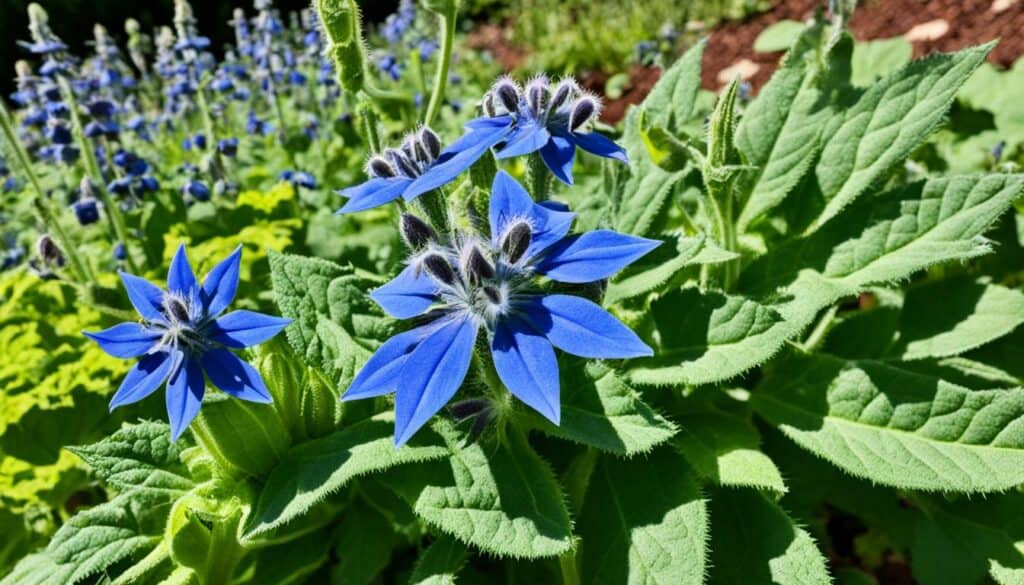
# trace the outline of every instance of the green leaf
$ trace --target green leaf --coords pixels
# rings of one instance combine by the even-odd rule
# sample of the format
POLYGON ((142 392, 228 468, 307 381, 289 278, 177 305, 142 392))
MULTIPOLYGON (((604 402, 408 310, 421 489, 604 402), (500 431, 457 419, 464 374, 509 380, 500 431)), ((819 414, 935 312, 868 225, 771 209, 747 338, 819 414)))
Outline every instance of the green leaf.
POLYGON ((648 455, 625 460, 602 455, 594 470, 579 522, 579 530, 582 541, 581 582, 593 585, 627 583, 631 585, 669 583, 676 585, 699 585, 703 583, 707 557, 708 513, 692 471, 681 456, 670 448, 661 448, 648 455))
POLYGON ((700 265, 721 263, 738 258, 738 254, 721 249, 713 240, 702 234, 694 237, 670 236, 665 243, 619 274, 608 286, 604 299, 607 304, 613 304, 660 290, 678 273, 686 267, 700 265))
POLYGON ((270 472, 254 506, 244 523, 241 537, 243 541, 272 538, 274 534, 284 531, 293 523, 299 523, 329 496, 340 491, 352 478, 382 471, 397 465, 439 459, 448 453, 435 434, 427 430, 421 431, 409 444, 397 449, 392 442, 393 426, 391 416, 379 415, 326 436, 292 448, 270 472))
POLYGON ((683 124, 694 116, 697 95, 701 87, 701 64, 707 39, 703 39, 694 45, 668 69, 663 72, 659 80, 642 103, 651 118, 652 125, 664 128, 673 134, 679 135, 683 124))
POLYGON ((134 424, 126 424, 116 432, 100 441, 89 445, 71 447, 67 448, 83 459, 104 483, 120 491, 135 489, 151 491, 166 491, 171 498, 193 488, 194 484, 180 458, 181 445, 171 441, 169 425, 161 422, 146 421, 134 424))
POLYGON ((745 585, 753 583, 770 583, 778 585, 823 585, 831 582, 825 559, 808 533, 802 529, 778 506, 756 491, 737 489, 719 489, 711 493, 710 513, 714 520, 711 526, 711 567, 709 585, 745 585))
POLYGON ((863 87, 876 82, 879 78, 892 73, 907 65, 912 59, 913 47, 911 43, 903 37, 888 38, 857 42, 854 47, 851 66, 852 67, 851 82, 855 85, 863 87))
POLYGON ((369 585, 388 566, 393 550, 401 541, 400 535, 396 533, 388 519, 364 499, 355 499, 353 504, 347 507, 340 520, 340 526, 335 537, 334 550, 339 562, 332 568, 332 583, 339 585, 369 585))
POLYGON ((478 442, 462 445, 465 438, 449 429, 439 427, 451 451, 450 468, 445 470, 438 467, 411 466, 388 473, 387 484, 412 504, 416 513, 429 525, 483 551, 504 557, 537 558, 558 556, 571 548, 571 525, 563 494, 549 466, 537 455, 518 431, 511 430, 503 443, 478 442))
POLYGON ((804 23, 792 20, 782 20, 768 26, 759 34, 754 43, 754 51, 758 53, 784 51, 790 47, 805 28, 804 23))
POLYGON ((973 493, 1004 490, 1024 482, 1024 391, 1020 389, 976 391, 936 378, 875 361, 849 361, 827 356, 791 356, 777 364, 751 397, 756 411, 802 447, 852 474, 885 485, 908 489, 973 493))
POLYGON ((462 544, 451 537, 442 536, 432 543, 420 557, 409 581, 409 585, 455 585, 458 572, 465 563, 469 553, 462 544))
POLYGON ((591 364, 584 368, 575 363, 560 366, 562 392, 560 425, 555 425, 540 416, 532 416, 534 422, 546 433, 615 454, 628 456, 647 451, 671 438, 677 430, 674 424, 659 414, 644 402, 638 392, 627 384, 617 372, 601 364, 591 364))
POLYGON ((984 60, 995 44, 989 43, 952 54, 939 54, 916 61, 887 76, 867 90, 853 106, 845 111, 845 119, 825 144, 815 172, 826 206, 812 226, 812 230, 822 226, 873 184, 880 181, 892 167, 906 158, 942 121, 958 90, 984 60))
POLYGON ((909 289, 900 317, 899 342, 887 356, 905 360, 913 360, 933 357, 938 358, 959 355, 1010 333, 1024 322, 1024 293, 998 285, 965 279, 938 281, 909 289))
POLYGON ((682 433, 673 441, 695 470, 702 476, 722 486, 743 486, 770 490, 780 494, 785 493, 787 489, 780 472, 770 458, 760 450, 760 435, 753 424, 736 416, 713 412, 701 412, 677 418, 682 433))
POLYGON ((76 514, 62 526, 42 553, 26 557, 1 583, 5 585, 74 585, 129 561, 143 559, 162 539, 163 524, 169 510, 170 501, 165 494, 146 490, 139 490, 121 493, 110 501, 76 514))

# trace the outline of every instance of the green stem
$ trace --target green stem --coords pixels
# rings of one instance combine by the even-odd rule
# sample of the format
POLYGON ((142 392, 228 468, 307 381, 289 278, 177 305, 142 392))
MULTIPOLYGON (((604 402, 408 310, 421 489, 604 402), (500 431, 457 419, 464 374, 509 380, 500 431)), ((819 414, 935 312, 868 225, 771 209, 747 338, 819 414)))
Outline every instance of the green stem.
POLYGON ((424 124, 429 126, 437 115, 443 102, 449 73, 454 42, 457 12, 457 2, 451 2, 451 11, 447 14, 441 15, 443 27, 441 42, 441 61, 435 73, 434 85, 429 104, 424 119, 424 124))
POLYGON ((127 264, 132 272, 139 274, 140 270, 131 252, 125 220, 118 205, 110 195, 106 188, 93 146, 85 135, 83 126, 79 117, 77 100, 70 86, 65 78, 58 77, 63 96, 69 108, 73 130, 78 139, 88 174, 94 183, 107 215, 111 222, 115 238, 125 246, 127 264))
MULTIPOLYGON (((376 113, 373 109, 370 100, 362 99, 358 107, 358 113, 364 132, 365 139, 370 147, 371 152, 376 153, 380 153, 382 148, 380 138, 377 127, 377 120, 376 113)), ((370 98, 373 94, 366 93, 370 98)))
POLYGON ((530 192, 533 198, 536 202, 548 201, 551 176, 540 154, 535 152, 529 155, 527 159, 527 180, 530 192))
POLYGON ((35 208, 45 231, 51 232, 64 253, 69 260, 77 278, 81 280, 96 283, 96 278, 90 267, 79 255, 78 249, 76 244, 60 224, 50 201, 46 196, 36 175, 27 153, 17 136, 10 115, 0 99, 0 126, 11 150, 36 194, 35 208))
POLYGON ((576 560, 575 551, 571 550, 559 557, 559 564, 563 585, 581 585, 581 580, 578 571, 576 560))
POLYGON ((830 326, 834 319, 839 307, 838 305, 832 305, 822 316, 812 331, 804 342, 801 347, 805 352, 810 353, 816 350, 824 341, 827 335, 830 326))

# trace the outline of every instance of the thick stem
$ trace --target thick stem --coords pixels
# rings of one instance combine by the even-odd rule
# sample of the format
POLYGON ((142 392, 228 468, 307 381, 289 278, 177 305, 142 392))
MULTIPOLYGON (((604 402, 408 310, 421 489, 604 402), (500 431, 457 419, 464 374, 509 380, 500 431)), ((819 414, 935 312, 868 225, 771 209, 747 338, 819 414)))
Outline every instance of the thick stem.
POLYGON ((457 2, 451 2, 451 11, 447 14, 441 15, 443 27, 441 34, 441 43, 440 56, 441 60, 435 73, 433 88, 429 104, 424 117, 424 124, 429 126, 438 114, 444 99, 453 50, 457 13, 457 2))
POLYGON ((0 126, 11 150, 36 194, 35 208, 45 231, 50 232, 70 262, 77 279, 96 283, 96 278, 90 267, 79 255, 77 246, 60 224, 54 211, 51 202, 46 196, 36 175, 26 151, 17 136, 10 116, 4 105, 0 100, 0 126))
POLYGON ((140 273, 139 267, 131 253, 125 219, 116 201, 112 198, 107 190, 95 153, 93 146, 85 135, 83 126, 79 117, 77 101, 71 88, 66 79, 59 77, 59 82, 63 96, 69 108, 73 129, 79 141, 87 172, 94 183, 112 227, 116 240, 121 242, 125 247, 127 264, 133 273, 140 273))
POLYGON ((547 201, 549 198, 550 182, 552 177, 539 152, 534 152, 527 157, 527 180, 532 197, 537 202, 547 201))

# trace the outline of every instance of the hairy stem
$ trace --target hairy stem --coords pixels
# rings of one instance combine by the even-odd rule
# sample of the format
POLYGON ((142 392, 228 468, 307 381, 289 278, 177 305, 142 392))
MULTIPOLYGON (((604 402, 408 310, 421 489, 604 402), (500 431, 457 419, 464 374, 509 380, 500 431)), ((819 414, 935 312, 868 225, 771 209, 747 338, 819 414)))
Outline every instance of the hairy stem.
POLYGON ((452 1, 450 12, 441 16, 442 24, 440 58, 441 60, 435 73, 435 78, 429 104, 424 117, 424 124, 429 126, 437 116, 444 99, 453 50, 457 13, 457 3, 452 1))

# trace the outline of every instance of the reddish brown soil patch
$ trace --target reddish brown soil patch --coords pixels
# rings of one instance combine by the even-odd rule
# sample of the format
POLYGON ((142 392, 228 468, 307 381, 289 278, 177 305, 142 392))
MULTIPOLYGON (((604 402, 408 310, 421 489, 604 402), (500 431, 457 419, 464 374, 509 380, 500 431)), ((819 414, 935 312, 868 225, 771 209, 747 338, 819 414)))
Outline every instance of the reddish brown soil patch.
POLYGON ((510 23, 501 26, 490 24, 482 24, 474 28, 467 37, 467 43, 470 48, 477 50, 485 50, 490 52, 496 61, 502 65, 506 72, 516 69, 526 57, 527 52, 523 48, 513 45, 507 37, 506 28, 510 23))

